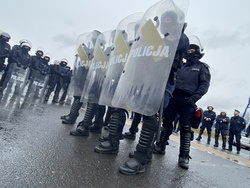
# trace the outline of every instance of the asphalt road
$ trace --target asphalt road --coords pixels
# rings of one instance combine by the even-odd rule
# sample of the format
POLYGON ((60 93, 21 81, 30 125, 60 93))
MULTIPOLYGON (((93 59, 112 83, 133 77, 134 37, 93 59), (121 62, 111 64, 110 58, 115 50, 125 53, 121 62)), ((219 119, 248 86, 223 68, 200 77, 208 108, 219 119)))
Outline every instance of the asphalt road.
MULTIPOLYGON (((149 188, 153 187, 158 188, 166 187, 181 188, 190 187, 194 188, 207 187, 219 188, 228 187, 246 188, 250 187, 250 162, 249 158, 250 152, 242 150, 241 154, 237 155, 235 150, 231 153, 220 150, 221 148, 215 149, 211 146, 207 146, 204 138, 201 142, 193 141, 190 153, 191 157, 189 170, 182 169, 177 166, 179 142, 179 137, 177 133, 171 136, 170 144, 167 148, 166 156, 153 155, 153 162, 147 165, 145 173, 131 176, 124 175, 119 173, 118 169, 126 160, 130 151, 134 151, 137 141, 123 139, 120 144, 120 152, 116 155, 111 155, 99 154, 94 152, 94 146, 98 145, 99 134, 94 133, 87 137, 76 137, 69 135, 69 131, 73 130, 76 125, 67 125, 61 124, 60 116, 68 113, 71 107, 37 103, 21 105, 16 103, 1 103, 0 105, 0 188, 9 188, 13 187, 18 188, 86 188, 90 187, 115 188, 127 188, 142 187, 149 188)), ((131 121, 128 118, 124 131, 128 130, 131 121)), ((81 115, 78 120, 82 120, 85 111, 81 109, 81 115)))

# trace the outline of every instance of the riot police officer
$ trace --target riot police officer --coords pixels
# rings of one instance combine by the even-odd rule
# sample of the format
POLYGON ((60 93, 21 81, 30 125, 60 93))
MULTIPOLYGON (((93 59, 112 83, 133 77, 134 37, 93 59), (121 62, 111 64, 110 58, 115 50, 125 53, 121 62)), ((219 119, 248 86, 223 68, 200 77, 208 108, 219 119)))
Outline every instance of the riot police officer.
POLYGON ((208 136, 207 140, 207 144, 210 144, 211 139, 211 135, 212 127, 214 121, 216 117, 216 113, 213 110, 213 106, 209 105, 211 106, 208 106, 206 111, 204 111, 203 116, 202 125, 201 125, 199 134, 197 138, 195 139, 198 141, 200 141, 202 135, 206 127, 207 130, 207 134, 208 136))
POLYGON ((13 48, 12 49, 10 53, 10 55, 8 59, 8 64, 2 77, 0 83, 0 91, 3 91, 7 85, 10 79, 10 76, 13 70, 13 65, 11 64, 16 63, 16 64, 18 67, 22 67, 23 69, 27 69, 31 64, 31 57, 29 53, 29 52, 31 49, 31 44, 26 42, 24 42, 20 45, 20 49, 19 47, 13 48))
POLYGON ((68 62, 64 57, 61 61, 55 60, 53 65, 50 66, 50 75, 49 84, 49 88, 45 96, 45 102, 48 101, 50 94, 55 90, 53 98, 52 103, 56 103, 60 102, 58 101, 61 88, 62 88, 62 76, 68 75, 67 74, 65 67, 66 67, 68 62))
POLYGON ((165 150, 166 142, 169 138, 172 132, 173 126, 173 122, 178 112, 180 115, 180 122, 181 126, 180 131, 180 141, 179 158, 178 163, 181 168, 188 169, 189 167, 189 157, 191 136, 192 136, 190 121, 195 110, 195 104, 208 90, 210 83, 210 74, 208 65, 200 61, 204 54, 203 49, 198 38, 196 37, 192 37, 194 41, 190 40, 190 44, 187 56, 185 57, 187 61, 183 67, 179 71, 177 75, 176 87, 173 94, 173 98, 171 98, 168 107, 164 110, 163 129, 160 136, 160 142, 156 143, 154 149, 154 153, 165 154, 165 150))
MULTIPOLYGON (((136 151, 131 155, 130 153, 130 159, 119 168, 119 171, 124 174, 129 174, 127 175, 134 174, 143 173, 145 170, 145 165, 152 160, 152 152, 151 148, 156 136, 157 131, 158 129, 157 116, 156 114, 151 116, 147 116, 143 115, 143 121, 142 130, 140 135, 139 142, 136 147, 136 151)), ((175 87, 176 81, 176 73, 182 65, 183 61, 182 61, 184 56, 187 52, 189 45, 189 41, 187 37, 184 33, 185 27, 186 29, 186 24, 184 24, 178 44, 177 49, 173 55, 173 63, 170 72, 169 78, 166 86, 165 87, 164 105, 163 106, 164 110, 166 108, 169 102, 170 97, 175 87)), ((177 20, 178 20, 177 14, 173 11, 166 11, 161 17, 161 33, 165 35, 163 39, 167 45, 170 43, 174 44, 177 42, 174 37, 175 33, 170 30, 179 25, 177 20)))
POLYGON ((66 66, 65 68, 66 70, 66 74, 62 76, 62 88, 63 92, 61 97, 59 101, 59 104, 63 105, 65 101, 66 95, 67 97, 67 92, 69 87, 70 81, 71 83, 72 72, 70 66, 66 66))
POLYGON ((11 37, 10 36, 7 32, 1 32, 0 35, 0 72, 4 70, 4 65, 6 58, 10 57, 9 56, 9 55, 11 48, 9 44, 8 43, 11 37))

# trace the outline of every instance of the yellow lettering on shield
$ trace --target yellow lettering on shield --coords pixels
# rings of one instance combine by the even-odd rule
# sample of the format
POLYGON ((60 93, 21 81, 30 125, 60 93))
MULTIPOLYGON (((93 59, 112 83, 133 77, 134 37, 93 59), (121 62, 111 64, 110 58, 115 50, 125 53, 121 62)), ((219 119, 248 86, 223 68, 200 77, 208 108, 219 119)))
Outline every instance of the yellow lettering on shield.
MULTIPOLYGON (((117 52, 117 55, 122 55, 122 58, 124 58, 127 56, 125 55, 129 53, 129 49, 126 42, 122 36, 122 34, 119 34, 116 39, 115 44, 115 48, 117 52)), ((126 62, 126 61, 122 63, 123 67, 125 66, 126 62)))
POLYGON ((96 60, 96 61, 99 65, 99 67, 101 67, 103 71, 105 71, 107 67, 107 60, 103 51, 98 44, 97 47, 95 49, 94 53, 96 60))
MULTIPOLYGON (((151 51, 158 51, 156 50, 160 47, 158 46, 165 46, 165 44, 163 40, 155 27, 152 20, 150 18, 143 26, 141 30, 141 32, 147 46, 152 46, 155 48, 151 51)), ((156 63, 166 57, 162 56, 152 56, 152 57, 156 63)))

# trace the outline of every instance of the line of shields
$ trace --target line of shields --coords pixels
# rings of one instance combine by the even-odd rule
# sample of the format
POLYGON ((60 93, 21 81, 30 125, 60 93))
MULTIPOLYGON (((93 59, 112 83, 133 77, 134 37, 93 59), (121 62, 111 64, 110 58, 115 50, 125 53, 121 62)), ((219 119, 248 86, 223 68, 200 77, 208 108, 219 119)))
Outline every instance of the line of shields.
POLYGON ((188 0, 163 0, 151 6, 145 13, 135 13, 121 20, 116 29, 104 32, 99 35, 92 50, 93 57, 91 60, 88 58, 89 52, 85 50, 86 45, 78 41, 77 48, 77 53, 76 64, 86 66, 84 77, 87 77, 81 81, 81 101, 125 109, 130 110, 145 115, 150 116, 158 113, 162 105, 166 86, 180 37, 183 27, 188 6, 188 0), (170 17, 172 19, 170 25, 168 22, 170 17))
POLYGON ((7 68, 6 72, 2 75, 1 80, 0 103, 2 111, 3 110, 5 106, 10 106, 16 104, 17 106, 23 104, 23 105, 27 104, 28 105, 33 104, 38 102, 42 102, 45 93, 48 88, 47 83, 48 83, 49 75, 43 73, 39 71, 24 67, 23 65, 19 66, 15 63, 12 63, 7 66, 7 68))

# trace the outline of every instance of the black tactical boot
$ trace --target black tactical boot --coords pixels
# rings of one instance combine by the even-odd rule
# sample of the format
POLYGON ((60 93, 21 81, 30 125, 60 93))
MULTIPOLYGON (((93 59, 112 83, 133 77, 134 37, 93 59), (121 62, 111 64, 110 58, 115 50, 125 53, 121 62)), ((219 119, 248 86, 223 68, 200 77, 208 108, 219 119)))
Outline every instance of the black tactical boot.
POLYGON ((49 88, 45 96, 44 102, 45 101, 46 103, 48 101, 51 94, 53 90, 53 88, 49 88))
POLYGON ((89 136, 89 130, 90 126, 92 123, 92 119, 93 119, 95 114, 97 110, 97 104, 92 103, 88 103, 86 111, 84 117, 83 121, 82 121, 78 124, 76 129, 70 132, 70 135, 79 136, 89 136))
POLYGON ((204 129, 202 128, 200 128, 200 131, 198 137, 197 136, 196 140, 199 141, 203 138, 202 137, 201 135, 203 134, 204 129))
POLYGON ((59 93, 58 91, 55 91, 54 96, 52 102, 53 103, 58 103, 59 93))
POLYGON ((83 103, 81 102, 80 101, 80 97, 79 99, 75 99, 71 107, 70 113, 68 115, 60 117, 63 118, 62 123, 67 124, 73 124, 75 123, 77 118, 79 115, 79 111, 83 103))
POLYGON ((208 132, 207 144, 209 145, 211 140, 211 133, 209 134, 208 132))
POLYGON ((143 124, 139 140, 139 142, 136 147, 133 158, 129 158, 127 162, 126 163, 119 167, 119 171, 124 174, 130 175, 135 174, 143 173, 145 170, 145 165, 150 162, 150 159, 152 159, 152 150, 151 150, 153 143, 154 142, 158 127, 156 116, 155 115, 153 116, 144 116, 143 124))
POLYGON ((156 142, 156 144, 154 144, 153 149, 153 153, 158 154, 160 154, 165 155, 165 151, 166 145, 168 145, 169 136, 172 134, 172 130, 171 127, 164 125, 164 126, 161 132, 160 137, 160 142, 156 142))
POLYGON ((105 112, 105 107, 106 106, 98 105, 98 109, 95 116, 95 120, 93 124, 90 128, 90 132, 99 133, 103 132, 102 131, 103 123, 103 119, 105 112))
POLYGON ((219 143, 218 142, 218 138, 219 138, 218 134, 215 134, 215 142, 214 147, 218 147, 219 143))
POLYGON ((225 150, 226 150, 226 136, 222 136, 222 149, 225 150))
POLYGON ((119 152, 119 148, 120 138, 121 131, 119 127, 124 126, 126 119, 126 115, 124 110, 122 109, 113 109, 110 121, 109 127, 109 131, 108 140, 105 141, 100 143, 98 147, 97 145, 94 150, 96 151, 94 152, 105 154, 116 154, 119 152))
POLYGON ((180 167, 184 169, 188 169, 189 167, 189 160, 190 158, 189 154, 190 148, 190 144, 191 134, 190 125, 188 125, 182 124, 181 128, 180 137, 180 151, 179 155, 178 164, 180 167))
POLYGON ((126 132, 125 131, 124 138, 135 140, 136 136, 136 133, 126 132))

